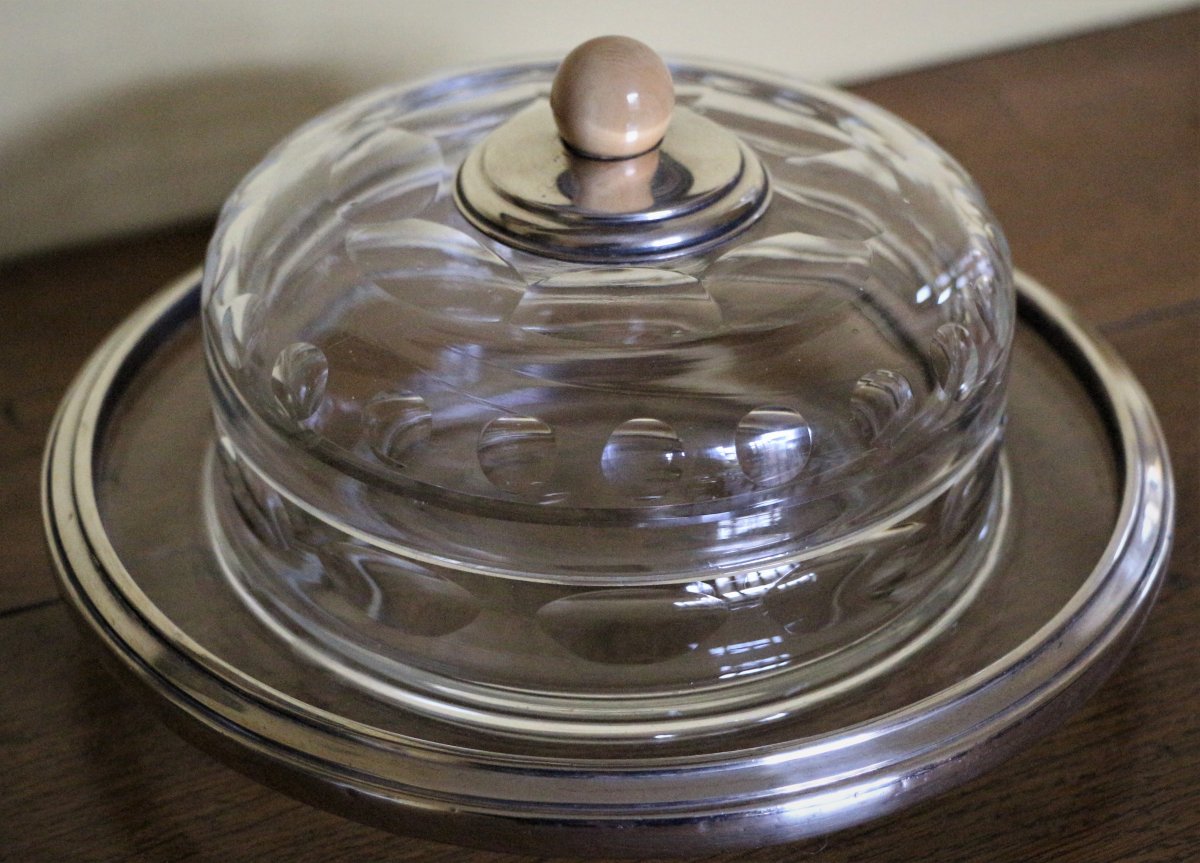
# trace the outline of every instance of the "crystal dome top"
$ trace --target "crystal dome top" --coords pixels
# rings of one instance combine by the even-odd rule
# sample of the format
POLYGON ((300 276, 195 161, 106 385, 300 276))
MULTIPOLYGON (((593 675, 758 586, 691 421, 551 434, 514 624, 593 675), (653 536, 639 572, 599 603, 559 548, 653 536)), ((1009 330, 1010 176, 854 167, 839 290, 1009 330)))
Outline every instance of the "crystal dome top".
MULTIPOLYGON (((501 639, 498 628, 444 649, 376 635, 370 650, 426 672, 549 693, 616 687, 602 643, 579 646, 590 615, 570 597, 608 591, 609 609, 658 602, 694 621, 681 637, 690 648, 755 616, 754 639, 821 630, 806 646, 759 655, 760 670, 776 672, 877 632, 905 606, 926 602, 938 580, 903 582, 933 568, 924 547, 947 559, 962 537, 977 538, 992 489, 1014 315, 1011 266, 1004 240, 972 181, 942 150, 903 122, 850 94, 762 74, 687 64, 674 64, 676 113, 646 184, 651 197, 610 211, 583 199, 584 169, 550 127, 533 156, 513 162, 517 185, 545 183, 550 220, 585 216, 605 231, 694 223, 719 199, 730 230, 663 229, 657 246, 569 254, 536 229, 514 249, 455 196, 490 135, 542 124, 556 66, 550 62, 493 67, 366 95, 318 117, 285 140, 242 183, 223 209, 204 270, 203 311, 221 454, 239 507, 264 541, 314 584, 336 572, 355 572, 339 595, 380 589, 372 570, 401 563, 474 628, 497 606, 496 583, 527 584, 545 594, 506 606, 587 666, 545 659, 545 679, 504 670, 483 655, 501 639), (866 581, 816 575, 815 561, 837 561, 866 581), (739 180, 704 179, 721 158, 736 159, 739 180), (813 590, 826 596, 802 614, 789 608, 813 590), (712 157, 704 136, 710 127, 729 141, 712 157), (687 203, 660 221, 667 196, 687 203)), ((651 694, 702 674, 626 646, 635 665, 669 669, 632 686, 651 694)))

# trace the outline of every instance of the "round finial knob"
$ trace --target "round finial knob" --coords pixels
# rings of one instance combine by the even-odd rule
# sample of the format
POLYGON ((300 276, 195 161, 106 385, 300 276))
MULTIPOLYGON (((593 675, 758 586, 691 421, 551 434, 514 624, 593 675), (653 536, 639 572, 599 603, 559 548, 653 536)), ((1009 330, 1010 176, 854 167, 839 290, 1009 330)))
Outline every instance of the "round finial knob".
POLYGON ((645 44, 624 36, 604 36, 582 43, 563 59, 553 83, 550 102, 559 134, 570 147, 584 155, 601 159, 628 158, 649 151, 660 143, 669 124, 674 103, 674 90, 670 72, 660 57, 645 44))

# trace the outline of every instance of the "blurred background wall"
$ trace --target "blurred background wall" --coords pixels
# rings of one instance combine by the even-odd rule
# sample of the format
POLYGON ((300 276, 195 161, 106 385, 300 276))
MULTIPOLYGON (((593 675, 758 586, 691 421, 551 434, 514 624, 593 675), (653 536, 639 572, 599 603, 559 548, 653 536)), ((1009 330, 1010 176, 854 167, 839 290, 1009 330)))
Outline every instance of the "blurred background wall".
POLYGON ((666 54, 689 54, 757 65, 807 77, 845 83, 894 71, 1053 37, 1192 5, 1194 0, 565 0, 339 0, 0 0, 0 258, 211 214, 238 179, 284 133, 320 109, 367 87, 433 72, 443 67, 538 53, 560 54, 590 36, 616 32, 640 38, 666 54))

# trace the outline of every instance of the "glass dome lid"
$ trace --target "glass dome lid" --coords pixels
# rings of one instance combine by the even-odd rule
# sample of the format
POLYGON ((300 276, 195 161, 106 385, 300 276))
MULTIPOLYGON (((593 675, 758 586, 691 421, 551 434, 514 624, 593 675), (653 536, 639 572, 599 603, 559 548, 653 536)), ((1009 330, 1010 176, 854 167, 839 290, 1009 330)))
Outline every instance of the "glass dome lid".
POLYGON ((371 676, 382 693, 430 693, 427 709, 440 715, 519 715, 726 717, 881 666, 949 622, 1001 543, 1005 506, 1001 443, 1008 358, 1014 322, 1011 263, 1003 236, 967 174, 925 136, 875 106, 830 88, 734 69, 680 62, 660 71, 638 43, 617 38, 585 44, 563 63, 501 65, 369 94, 329 111, 285 139, 242 183, 224 208, 204 267, 203 317, 219 444, 210 522, 227 571, 266 620, 333 662, 371 676))

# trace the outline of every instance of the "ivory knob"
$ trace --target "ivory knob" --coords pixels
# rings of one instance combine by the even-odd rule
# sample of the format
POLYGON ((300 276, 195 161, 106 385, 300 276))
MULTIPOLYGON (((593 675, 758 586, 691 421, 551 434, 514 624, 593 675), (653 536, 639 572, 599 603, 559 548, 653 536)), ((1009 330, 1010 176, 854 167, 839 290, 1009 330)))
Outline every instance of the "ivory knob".
POLYGON ((645 44, 624 36, 604 36, 584 42, 567 55, 560 66, 552 86, 550 102, 560 136, 573 149, 583 155, 600 159, 622 159, 645 153, 658 145, 666 132, 674 104, 674 89, 670 73, 662 59, 645 44))

